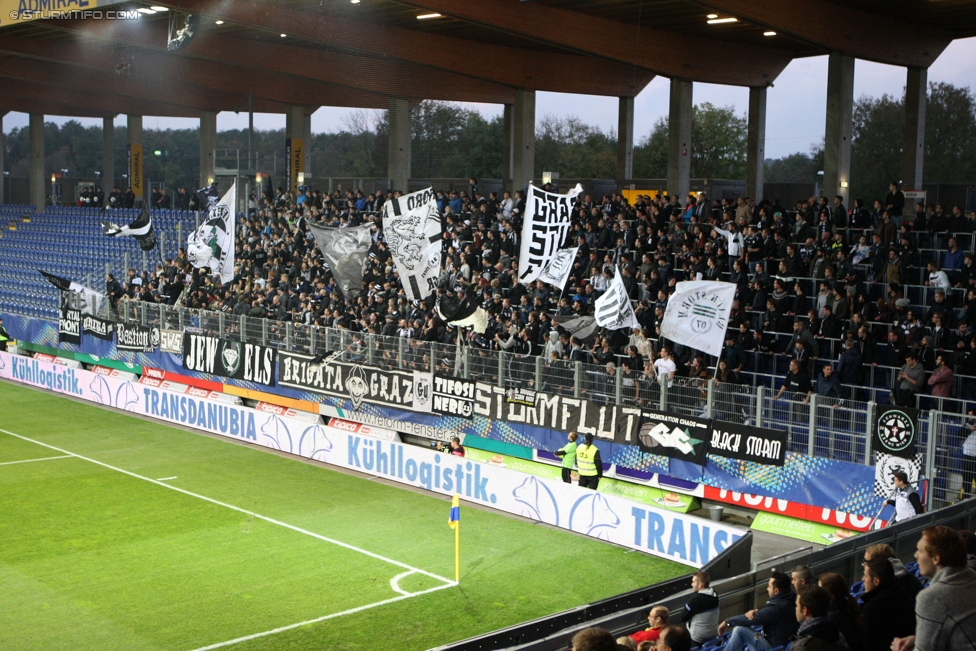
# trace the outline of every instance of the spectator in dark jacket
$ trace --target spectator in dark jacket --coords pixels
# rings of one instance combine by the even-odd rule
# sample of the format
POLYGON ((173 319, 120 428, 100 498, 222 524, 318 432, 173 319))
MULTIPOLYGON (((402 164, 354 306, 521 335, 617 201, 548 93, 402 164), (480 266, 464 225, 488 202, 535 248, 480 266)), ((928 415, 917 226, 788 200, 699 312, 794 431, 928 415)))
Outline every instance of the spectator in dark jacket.
POLYGON ((734 629, 724 651, 739 651, 749 649, 767 651, 777 646, 784 646, 796 632, 799 625, 796 619, 795 608, 796 595, 791 589, 791 579, 789 575, 774 571, 767 584, 768 601, 762 609, 754 609, 742 615, 730 618, 720 624, 719 635, 723 634, 730 628, 734 629), (749 627, 762 624, 763 633, 756 633, 749 627))
POLYGON ((836 625, 828 616, 828 612, 831 596, 826 590, 818 586, 813 585, 802 587, 797 595, 796 606, 796 618, 799 624, 799 628, 791 647, 795 651, 842 651, 848 647, 840 645, 841 635, 836 625))
POLYGON ((863 564, 864 569, 863 578, 865 592, 862 598, 863 604, 862 612, 866 631, 866 643, 863 648, 867 651, 888 651, 895 637, 906 637, 913 634, 915 630, 914 600, 896 585, 894 570, 889 561, 883 558, 873 558, 863 564))
POLYGON ((857 385, 860 381, 860 377, 862 366, 862 360, 859 348, 853 339, 848 339, 845 343, 845 348, 839 358, 837 371, 841 384, 850 385, 857 385))
POLYGON ((710 579, 708 572, 700 571, 694 574, 692 580, 692 588, 695 594, 689 599, 675 623, 686 623, 694 644, 700 645, 716 636, 719 619, 719 598, 713 589, 709 587, 710 579))
POLYGON ((850 593, 847 581, 838 573, 827 573, 820 576, 818 581, 819 585, 830 593, 831 599, 827 616, 837 627, 849 649, 861 649, 864 645, 864 630, 860 607, 850 593))

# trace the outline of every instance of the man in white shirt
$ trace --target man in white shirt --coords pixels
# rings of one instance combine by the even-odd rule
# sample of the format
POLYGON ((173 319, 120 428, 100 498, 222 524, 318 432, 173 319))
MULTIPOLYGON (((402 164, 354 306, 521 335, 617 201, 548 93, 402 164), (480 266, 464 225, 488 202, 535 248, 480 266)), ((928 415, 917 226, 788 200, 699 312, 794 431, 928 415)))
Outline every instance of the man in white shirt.
POLYGON ((742 253, 744 242, 742 234, 737 232, 735 222, 729 222, 729 230, 724 230, 716 226, 713 230, 727 239, 726 248, 729 259, 729 269, 731 273, 734 261, 740 257, 742 253))
POLYGON ((670 389, 673 385, 673 381, 676 373, 676 365, 671 357, 670 352, 666 347, 661 349, 659 359, 654 362, 655 371, 659 382, 665 378, 670 389))
POLYGON ((499 210, 502 216, 502 218, 507 219, 511 217, 514 206, 514 202, 509 192, 505 191, 503 194, 503 198, 499 206, 499 210))
POLYGON ((952 287, 947 274, 943 271, 938 269, 935 263, 929 262, 927 265, 927 269, 929 273, 928 279, 926 285, 946 290, 952 287))

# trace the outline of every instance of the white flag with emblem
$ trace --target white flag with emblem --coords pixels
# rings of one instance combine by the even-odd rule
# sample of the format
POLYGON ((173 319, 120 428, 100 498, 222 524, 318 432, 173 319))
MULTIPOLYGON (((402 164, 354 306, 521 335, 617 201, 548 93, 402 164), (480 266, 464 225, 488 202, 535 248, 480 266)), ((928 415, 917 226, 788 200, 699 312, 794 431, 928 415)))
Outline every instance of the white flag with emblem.
POLYGON ((559 249, 567 239, 572 221, 572 209, 574 200, 584 189, 578 183, 575 188, 565 195, 550 193, 531 185, 528 188, 525 216, 521 236, 518 271, 520 283, 527 284, 535 281, 556 255, 559 249))
POLYGON ((606 292, 595 301, 595 317, 597 325, 612 330, 638 327, 639 325, 618 266, 615 270, 615 275, 606 292))
POLYGON ((575 247, 559 250, 540 275, 538 279, 557 287, 562 291, 571 274, 574 262, 580 247, 575 247))
POLYGON ((723 346, 730 313, 736 290, 736 284, 718 281, 687 281, 678 283, 675 291, 668 300, 664 316, 661 323, 661 335, 668 339, 714 356, 719 356, 723 346))
POLYGON ((435 290, 441 266, 441 246, 442 232, 441 219, 432 187, 389 200, 383 206, 382 220, 384 235, 408 300, 423 300, 435 290))

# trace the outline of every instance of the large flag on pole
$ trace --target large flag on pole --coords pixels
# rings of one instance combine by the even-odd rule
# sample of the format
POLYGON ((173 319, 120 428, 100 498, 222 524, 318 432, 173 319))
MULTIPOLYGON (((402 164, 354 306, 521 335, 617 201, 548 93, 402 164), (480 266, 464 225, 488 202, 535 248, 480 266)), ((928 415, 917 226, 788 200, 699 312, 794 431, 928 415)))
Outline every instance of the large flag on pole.
POLYGON ((383 207, 382 220, 384 235, 408 300, 423 300, 433 292, 436 286, 441 264, 441 247, 442 231, 441 220, 432 188, 428 188, 386 201, 383 207))
POLYGON ((721 354, 730 313, 736 290, 736 284, 718 281, 686 281, 677 283, 676 290, 668 300, 667 307, 661 323, 661 333, 665 338, 717 357, 721 354))
POLYGON ((562 291, 572 272, 573 265, 579 250, 579 246, 559 250, 549 263, 542 271, 538 279, 557 287, 562 291))
POLYGON ((191 264, 196 268, 209 267, 213 273, 219 275, 222 285, 230 282, 234 279, 235 250, 236 203, 236 183, 218 200, 218 190, 215 183, 196 192, 201 201, 201 206, 207 211, 207 218, 194 233, 189 234, 187 245, 187 256, 191 264))
POLYGON ((371 223, 355 227, 326 227, 313 223, 309 223, 316 243, 331 271, 345 299, 350 300, 358 295, 362 287, 363 269, 367 254, 371 245, 371 223))
POLYGON ((86 286, 66 278, 38 270, 49 282, 63 292, 75 292, 80 298, 82 302, 80 312, 87 314, 97 314, 100 310, 106 297, 103 293, 98 292, 86 286))
POLYGON ((639 323, 623 282, 619 267, 615 269, 615 275, 606 292, 595 301, 595 319, 598 326, 613 330, 638 327, 639 323))
POLYGON ((584 190, 578 183, 575 188, 565 195, 550 193, 534 186, 529 185, 525 217, 522 228, 519 258, 519 282, 526 284, 536 281, 555 256, 568 237, 572 219, 572 208, 575 197, 584 190))
POLYGON ((104 234, 110 237, 121 236, 131 236, 135 238, 143 251, 150 251, 156 247, 156 242, 151 215, 148 207, 144 207, 139 217, 126 226, 120 226, 107 220, 102 220, 101 223, 104 234))

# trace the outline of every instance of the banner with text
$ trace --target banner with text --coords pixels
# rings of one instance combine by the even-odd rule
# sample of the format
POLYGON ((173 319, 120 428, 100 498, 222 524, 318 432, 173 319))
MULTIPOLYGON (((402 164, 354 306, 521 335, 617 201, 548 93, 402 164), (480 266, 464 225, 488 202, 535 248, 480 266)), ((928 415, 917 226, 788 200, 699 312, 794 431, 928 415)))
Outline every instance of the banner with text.
POLYGON ((735 459, 770 465, 782 466, 785 462, 786 444, 786 431, 750 426, 715 420, 712 424, 709 453, 735 459))
POLYGON ((198 334, 184 333, 182 349, 184 369, 253 382, 274 387, 277 349, 263 346, 198 334))

